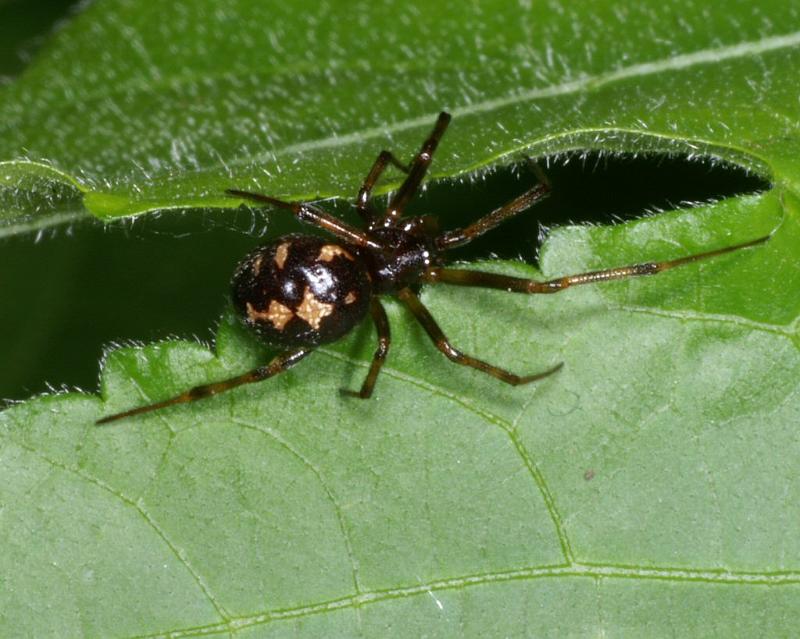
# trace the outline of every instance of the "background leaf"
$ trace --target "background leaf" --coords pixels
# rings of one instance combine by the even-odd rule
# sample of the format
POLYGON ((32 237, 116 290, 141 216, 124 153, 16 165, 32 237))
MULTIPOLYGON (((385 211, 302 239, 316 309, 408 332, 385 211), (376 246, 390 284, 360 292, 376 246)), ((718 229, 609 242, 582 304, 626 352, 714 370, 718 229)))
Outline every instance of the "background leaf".
MULTIPOLYGON (((405 157, 417 147, 441 105, 457 115, 435 162, 435 175, 452 176, 526 153, 551 156, 570 149, 708 154, 763 172, 773 190, 609 227, 570 227, 551 233, 539 260, 544 275, 686 254, 775 232, 769 244, 643 281, 621 282, 544 299, 442 287, 425 289, 424 298, 458 346, 521 372, 565 361, 562 373, 528 389, 510 389, 446 362, 396 304, 389 304, 395 346, 373 402, 347 402, 337 390, 359 384, 373 347, 369 326, 272 381, 109 429, 91 426, 98 416, 244 370, 268 356, 225 315, 213 354, 197 344, 173 341, 111 353, 103 375, 103 401, 77 393, 40 398, 0 413, 0 517, 3 630, 36 635, 133 636, 175 632, 181 635, 556 635, 790 634, 798 609, 797 459, 798 299, 797 95, 798 15, 790 5, 729 3, 719 9, 685 3, 489 5, 339 4, 285 9, 265 3, 177 3, 157 10, 135 2, 104 2, 87 8, 0 97, 0 156, 5 156, 9 224, 48 225, 54 215, 45 203, 78 202, 100 217, 193 205, 227 206, 216 194, 232 183, 288 196, 352 195, 376 151, 387 145, 405 157), (42 170, 68 187, 51 193, 40 181, 42 170)), ((537 277, 531 265, 494 262, 482 266, 537 277)), ((137 308, 109 304, 109 314, 137 308)))
POLYGON ((592 148, 710 152, 780 175, 796 156, 794 87, 779 79, 797 56, 797 8, 787 3, 732 2, 714 9, 688 3, 599 4, 591 13, 554 2, 528 8, 500 2, 464 11, 460 3, 437 2, 430 6, 387 2, 320 6, 310 1, 285 5, 238 0, 212 4, 175 3, 163 8, 122 0, 91 4, 0 97, 0 156, 6 160, 3 181, 13 187, 26 172, 69 184, 83 193, 86 210, 100 217, 130 215, 140 211, 191 206, 233 206, 220 194, 234 183, 288 197, 351 196, 364 177, 366 161, 385 145, 407 154, 416 148, 440 108, 449 108, 457 118, 437 158, 434 175, 455 175, 523 150, 534 153, 592 148))

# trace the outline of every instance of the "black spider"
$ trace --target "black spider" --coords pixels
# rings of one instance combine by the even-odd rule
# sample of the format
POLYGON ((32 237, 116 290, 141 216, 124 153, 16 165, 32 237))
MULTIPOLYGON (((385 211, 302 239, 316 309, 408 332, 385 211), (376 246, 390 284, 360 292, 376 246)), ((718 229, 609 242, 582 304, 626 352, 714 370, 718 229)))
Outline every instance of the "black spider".
POLYGON ((328 231, 336 241, 298 234, 286 235, 253 251, 239 263, 232 280, 232 300, 242 322, 265 341, 288 349, 267 364, 232 379, 196 387, 173 398, 105 417, 96 423, 103 423, 220 393, 243 384, 260 381, 285 371, 312 352, 316 346, 336 340, 348 332, 370 312, 377 330, 379 344, 360 392, 345 392, 369 399, 390 346, 390 330, 380 295, 394 295, 409 309, 439 349, 450 360, 482 371, 512 385, 526 384, 555 373, 562 364, 532 375, 520 376, 458 351, 448 340, 415 291, 421 283, 444 283, 454 285, 487 287, 522 293, 555 293, 575 285, 654 274, 677 266, 763 243, 769 236, 736 245, 667 261, 645 263, 567 276, 545 282, 443 266, 446 251, 466 244, 547 196, 551 188, 545 181, 465 228, 440 233, 436 219, 430 216, 403 218, 403 211, 420 186, 436 148, 449 123, 451 115, 443 112, 411 164, 406 167, 385 149, 378 156, 358 194, 356 205, 365 223, 365 230, 354 228, 309 203, 281 201, 265 195, 237 190, 226 191, 231 196, 289 210, 300 220, 328 231), (370 194, 380 175, 390 163, 408 175, 381 215, 370 204, 370 194))

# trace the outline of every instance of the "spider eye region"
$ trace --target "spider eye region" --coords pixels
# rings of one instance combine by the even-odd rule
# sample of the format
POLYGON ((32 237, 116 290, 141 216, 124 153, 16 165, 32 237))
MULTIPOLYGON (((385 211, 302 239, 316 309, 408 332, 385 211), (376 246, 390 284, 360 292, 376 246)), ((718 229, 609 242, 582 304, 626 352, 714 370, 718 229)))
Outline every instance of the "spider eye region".
POLYGON ((364 317, 369 309, 372 287, 366 267, 352 248, 321 238, 302 235, 286 235, 256 249, 239 262, 231 282, 233 305, 241 321, 267 343, 282 346, 312 346, 334 341, 348 332, 364 317))

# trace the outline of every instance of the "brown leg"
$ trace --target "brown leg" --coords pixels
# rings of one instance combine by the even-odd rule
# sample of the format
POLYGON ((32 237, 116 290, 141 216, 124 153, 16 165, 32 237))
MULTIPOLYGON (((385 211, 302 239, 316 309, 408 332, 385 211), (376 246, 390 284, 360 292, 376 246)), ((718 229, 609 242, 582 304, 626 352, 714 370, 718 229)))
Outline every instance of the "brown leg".
POLYGON ((751 241, 723 248, 666 261, 644 263, 571 275, 543 282, 491 273, 461 269, 431 268, 423 275, 423 280, 432 283, 445 283, 454 285, 484 287, 524 293, 537 294, 556 293, 572 286, 627 278, 636 276, 653 275, 683 265, 761 244, 768 240, 770 236, 766 236, 751 241))
POLYGON ((287 202, 261 194, 233 189, 227 189, 226 194, 234 197, 266 204, 289 210, 300 220, 326 230, 337 237, 351 244, 381 250, 381 246, 372 240, 363 232, 343 222, 337 218, 307 203, 287 202))
POLYGON ((177 396, 159 402, 111 415, 97 420, 96 425, 104 424, 121 419, 178 404, 191 402, 221 393, 244 384, 258 382, 283 372, 311 353, 312 349, 302 348, 278 355, 268 364, 255 369, 242 375, 219 382, 195 387, 177 396))
POLYGON ((390 151, 385 150, 380 153, 363 183, 358 195, 356 205, 359 212, 366 222, 370 222, 375 217, 375 213, 368 203, 371 196, 371 192, 380 176, 390 163, 405 173, 409 173, 409 168, 398 160, 390 151))
POLYGON ((408 176, 393 197, 385 213, 386 217, 398 217, 402 215, 406 206, 419 187, 432 160, 433 154, 451 119, 450 113, 442 112, 439 116, 434 128, 430 135, 423 144, 420 151, 409 167, 408 176))
POLYGON ((496 227, 503 222, 529 208, 549 195, 551 189, 548 183, 542 183, 524 193, 506 204, 483 217, 467 227, 446 232, 436 239, 436 245, 441 250, 451 249, 468 243, 477 237, 496 227))
POLYGON ((415 317, 420 323, 441 352, 452 361, 462 365, 469 366, 486 373, 502 381, 515 386, 529 383, 546 377, 558 371, 564 364, 560 363, 550 369, 533 375, 519 376, 475 358, 466 355, 452 346, 430 313, 415 294, 409 288, 403 288, 396 294, 405 303, 415 317))
POLYGON ((346 395, 359 397, 363 399, 367 399, 371 397, 378 375, 384 363, 388 353, 391 340, 389 323, 384 309, 378 298, 373 298, 371 302, 370 311, 377 330, 378 338, 378 346, 374 354, 368 374, 359 392, 343 389, 342 393, 346 395))

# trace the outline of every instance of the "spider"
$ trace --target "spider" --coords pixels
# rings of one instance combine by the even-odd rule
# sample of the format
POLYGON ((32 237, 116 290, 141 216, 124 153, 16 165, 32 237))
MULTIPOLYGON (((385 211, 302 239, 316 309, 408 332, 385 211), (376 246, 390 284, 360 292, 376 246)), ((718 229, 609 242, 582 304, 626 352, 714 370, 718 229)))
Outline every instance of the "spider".
POLYGON ((540 380, 558 371, 563 363, 530 375, 518 375, 464 353, 452 345, 418 295, 419 285, 441 283, 459 286, 476 286, 530 294, 551 294, 579 285, 660 273, 668 269, 764 243, 770 236, 723 248, 659 262, 649 262, 564 276, 546 282, 445 266, 445 252, 468 243, 545 198, 551 190, 546 180, 464 228, 441 232, 434 216, 404 217, 402 213, 419 188, 452 116, 442 111, 432 131, 411 163, 406 166, 386 149, 379 154, 358 192, 356 207, 364 222, 364 229, 354 228, 310 203, 282 201, 262 194, 234 189, 225 191, 230 197, 284 209, 302 221, 329 232, 335 240, 300 234, 285 235, 254 250, 239 263, 232 278, 232 302, 241 322, 263 341, 286 349, 267 364, 224 381, 198 386, 171 398, 104 417, 96 423, 101 424, 218 394, 241 385, 258 382, 286 371, 313 352, 315 347, 342 338, 369 313, 376 327, 378 345, 360 392, 342 392, 365 399, 371 396, 390 347, 390 326, 380 296, 391 295, 401 301, 444 355, 453 362, 474 368, 515 387, 540 380), (407 174, 383 213, 374 209, 369 198, 378 179, 390 164, 407 174))

